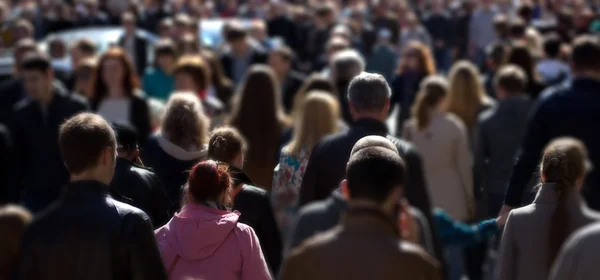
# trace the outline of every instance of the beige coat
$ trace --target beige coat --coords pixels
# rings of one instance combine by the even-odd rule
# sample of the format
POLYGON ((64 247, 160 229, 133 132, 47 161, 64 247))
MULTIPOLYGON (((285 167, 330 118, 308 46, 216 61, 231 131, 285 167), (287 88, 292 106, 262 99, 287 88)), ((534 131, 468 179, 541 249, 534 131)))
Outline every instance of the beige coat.
POLYGON ((462 122, 452 114, 442 113, 434 113, 427 128, 419 132, 415 121, 410 121, 404 126, 403 137, 416 145, 423 158, 425 175, 433 206, 441 208, 447 212, 455 219, 461 221, 469 221, 468 203, 474 202, 473 189, 472 158, 467 131, 462 122))
MULTIPOLYGON (((550 251, 549 246, 549 236, 552 217, 558 202, 558 198, 552 184, 545 184, 540 189, 533 204, 513 210, 509 214, 502 238, 500 253, 496 270, 498 280, 521 280, 548 279, 550 251)), ((565 198, 569 223, 569 231, 572 232, 595 221, 600 221, 600 214, 589 209, 585 204, 578 192, 573 192, 565 198)))
POLYGON ((598 252, 600 252, 600 223, 595 223, 582 228, 572 234, 562 247, 561 252, 555 261, 553 267, 549 280, 568 280, 572 279, 583 280, 598 280, 600 273, 600 268, 598 265, 598 252))

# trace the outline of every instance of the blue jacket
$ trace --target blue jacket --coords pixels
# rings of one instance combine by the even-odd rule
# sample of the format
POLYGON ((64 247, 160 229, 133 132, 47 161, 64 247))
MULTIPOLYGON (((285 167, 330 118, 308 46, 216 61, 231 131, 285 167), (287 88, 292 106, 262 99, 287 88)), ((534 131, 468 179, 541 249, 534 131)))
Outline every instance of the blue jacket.
POLYGON ((174 77, 157 68, 149 68, 146 72, 143 78, 143 89, 146 94, 151 97, 164 101, 168 99, 171 93, 174 89, 174 77))
POLYGON ((454 220, 445 212, 442 209, 436 208, 433 214, 434 221, 440 235, 440 239, 445 246, 453 245, 466 246, 474 245, 483 241, 491 237, 498 232, 499 229, 495 219, 491 219, 483 221, 475 225, 470 225, 454 220))
MULTIPOLYGON (((600 80, 595 80, 590 78, 576 77, 570 84, 557 86, 541 96, 539 103, 534 106, 521 148, 519 159, 515 165, 513 174, 506 193, 505 204, 515 207, 520 207, 523 193, 531 177, 535 173, 540 160, 543 149, 552 139, 563 136, 570 136, 581 140, 587 147, 592 164, 600 167, 600 132, 599 128, 600 112, 600 97, 598 91, 600 87, 600 80)), ((596 210, 600 210, 600 171, 597 167, 587 176, 585 186, 582 192, 589 206, 596 210)))

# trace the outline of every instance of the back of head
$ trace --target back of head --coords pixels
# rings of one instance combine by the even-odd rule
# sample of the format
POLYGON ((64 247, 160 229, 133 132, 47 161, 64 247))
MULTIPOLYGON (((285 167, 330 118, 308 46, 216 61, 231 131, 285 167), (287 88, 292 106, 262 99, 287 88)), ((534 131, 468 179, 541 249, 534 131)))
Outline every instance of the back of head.
POLYGON ((248 32, 244 26, 237 22, 231 22, 228 26, 225 36, 227 42, 234 42, 236 41, 245 40, 248 32))
POLYGON ((520 66, 509 64, 510 65, 503 66, 498 72, 494 78, 494 85, 498 88, 503 89, 507 94, 512 95, 522 94, 526 90, 528 82, 527 76, 525 72, 520 66))
POLYGON ((505 61, 507 52, 507 47, 503 44, 499 43, 495 43, 491 45, 486 49, 486 54, 487 58, 493 62, 494 66, 495 67, 499 67, 503 65, 505 61))
POLYGON ((189 176, 184 197, 184 204, 197 203, 201 204, 207 202, 212 202, 227 206, 231 204, 228 193, 231 189, 231 178, 229 174, 227 165, 213 160, 207 160, 196 164, 189 172, 189 176))
POLYGON ((554 34, 548 34, 544 39, 544 41, 543 46, 545 55, 547 58, 554 59, 558 58, 560 54, 562 44, 558 35, 554 34))
POLYGON ((309 92, 316 90, 321 92, 325 92, 335 97, 337 96, 337 91, 334 84, 326 77, 320 74, 313 73, 306 79, 298 91, 295 97, 291 114, 292 119, 296 119, 302 113, 305 100, 309 92))
POLYGON ((429 124, 432 112, 438 107, 440 103, 448 94, 448 82, 441 76, 429 76, 421 83, 418 95, 412 110, 412 115, 416 122, 418 130, 424 130, 429 124))
POLYGON ((548 265, 550 266, 554 260, 560 248, 573 228, 570 222, 566 207, 566 198, 577 191, 579 181, 582 180, 585 175, 591 167, 588 160, 588 154, 584 144, 580 141, 573 138, 559 138, 554 140, 545 148, 540 166, 540 171, 543 183, 552 185, 546 185, 542 188, 552 187, 559 197, 559 202, 552 217, 550 232, 549 246, 551 253, 548 265))
POLYGON ((470 61, 459 61, 452 68, 449 75, 448 111, 456 115, 462 120, 469 130, 473 129, 476 119, 477 112, 485 101, 485 95, 477 68, 470 61))
POLYGON ((213 130, 209 141, 208 154, 209 158, 232 165, 234 161, 240 154, 244 154, 247 149, 246 139, 240 134, 238 130, 232 127, 221 127, 213 130))
POLYGON ((82 53, 87 56, 92 56, 96 55, 97 47, 93 41, 89 39, 84 38, 77 41, 73 44, 72 48, 78 49, 82 53))
POLYGON ((137 151, 138 145, 138 134, 136 128, 128 124, 119 122, 114 122, 116 123, 112 123, 112 127, 115 132, 117 140, 117 150, 120 156, 125 156, 129 157, 133 152, 137 151))
POLYGON ((18 263, 22 236, 26 228, 32 219, 31 213, 22 207, 14 205, 7 205, 0 208, 0 231, 3 235, 2 242, 0 242, 0 278, 5 279, 11 279, 14 271, 18 263))
POLYGON ((577 38, 574 43, 571 58, 575 72, 600 72, 600 40, 596 37, 584 35, 577 38))
POLYGON ((161 132, 169 141, 183 149, 188 150, 201 150, 205 144, 208 136, 209 122, 203 111, 202 105, 195 93, 189 92, 175 92, 170 97, 165 109, 165 113, 161 127, 161 132))
POLYGON ((66 167, 72 175, 77 175, 93 169, 97 167, 100 157, 105 150, 110 147, 114 150, 117 146, 115 133, 108 123, 99 115, 88 113, 81 113, 69 119, 60 126, 59 141, 60 152, 66 167))
POLYGON ((348 98, 349 104, 355 109, 353 110, 359 113, 363 112, 378 113, 383 111, 389 103, 389 100, 391 96, 391 90, 383 75, 364 72, 353 78, 348 88, 348 98))
POLYGON ((515 43, 512 47, 508 55, 507 62, 513 64, 520 66, 526 73, 531 82, 533 82, 535 65, 535 61, 533 55, 531 51, 526 44, 522 43, 515 43))
POLYGON ((357 75, 364 71, 366 66, 365 61, 361 54, 354 50, 344 50, 335 54, 331 62, 331 69, 336 81, 348 81, 352 79, 357 75))
MULTIPOLYGON (((205 90, 210 86, 211 82, 211 76, 210 67, 202 57, 198 55, 185 55, 178 59, 177 63, 173 71, 173 75, 184 74, 188 75, 194 80, 195 88, 179 88, 176 90, 184 90, 193 91, 197 92, 205 90)), ((182 85, 175 85, 180 87, 182 85)))
POLYGON ((384 137, 376 135, 372 135, 368 136, 365 136, 355 143, 351 152, 351 156, 360 151, 367 148, 374 147, 381 147, 386 148, 397 153, 398 153, 397 147, 388 139, 384 137))
POLYGON ((36 71, 46 73, 51 70, 51 66, 50 59, 44 55, 36 52, 32 52, 25 56, 21 65, 21 69, 24 71, 36 71))
POLYGON ((303 107, 303 111, 296 120, 293 138, 289 146, 289 150, 290 154, 298 156, 303 148, 307 152, 312 150, 313 146, 323 137, 337 131, 337 126, 340 115, 340 108, 337 100, 329 94, 325 92, 316 91, 312 91, 308 94, 303 107))
POLYGON ((386 201, 388 197, 393 190, 402 186, 405 180, 405 163, 397 153, 385 147, 369 147, 360 150, 352 155, 349 160, 347 167, 347 182, 351 200, 361 199, 371 201, 380 204, 386 201))

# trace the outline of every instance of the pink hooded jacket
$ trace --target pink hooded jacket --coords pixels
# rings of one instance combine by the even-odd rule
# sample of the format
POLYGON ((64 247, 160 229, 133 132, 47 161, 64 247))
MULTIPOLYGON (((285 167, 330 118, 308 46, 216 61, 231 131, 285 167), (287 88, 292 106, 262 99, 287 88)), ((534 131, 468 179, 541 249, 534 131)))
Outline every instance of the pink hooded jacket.
POLYGON ((258 240, 253 229, 249 226, 238 222, 239 215, 238 211, 233 213, 195 204, 187 204, 164 226, 156 230, 155 234, 169 278, 175 280, 183 279, 224 280, 250 279, 255 280, 270 280, 271 277, 258 240))

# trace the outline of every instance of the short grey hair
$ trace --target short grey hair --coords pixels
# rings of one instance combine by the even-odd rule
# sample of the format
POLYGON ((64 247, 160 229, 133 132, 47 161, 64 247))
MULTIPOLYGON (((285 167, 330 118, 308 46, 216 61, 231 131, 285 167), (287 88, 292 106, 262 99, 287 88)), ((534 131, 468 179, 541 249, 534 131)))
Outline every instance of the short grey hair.
POLYGON ((331 68, 334 74, 335 80, 350 80, 365 70, 366 64, 365 60, 361 54, 355 50, 351 49, 340 51, 334 55, 331 61, 331 68))
POLYGON ((391 90, 386 80, 382 75, 378 74, 364 72, 353 78, 349 85, 347 98, 348 98, 350 104, 354 107, 356 111, 378 111, 383 109, 391 96, 391 90))

